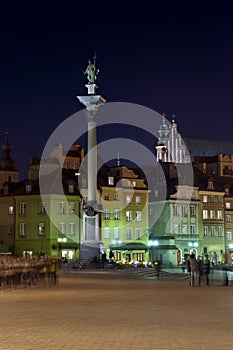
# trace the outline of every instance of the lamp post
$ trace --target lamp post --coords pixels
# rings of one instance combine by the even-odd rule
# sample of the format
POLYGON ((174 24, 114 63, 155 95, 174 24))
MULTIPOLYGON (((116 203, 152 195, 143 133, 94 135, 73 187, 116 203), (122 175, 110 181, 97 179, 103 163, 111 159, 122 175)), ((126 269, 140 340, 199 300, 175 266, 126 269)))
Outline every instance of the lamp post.
POLYGON ((150 254, 149 258, 151 262, 152 261, 153 264, 155 261, 155 248, 158 247, 159 243, 158 240, 155 240, 151 239, 148 241, 148 245, 150 249, 150 254))
POLYGON ((194 249, 190 249, 195 252, 195 256, 198 257, 196 255, 198 246, 198 242, 188 242, 188 246, 191 248, 192 248, 194 249))
POLYGON ((67 242, 67 238, 65 237, 60 237, 56 240, 58 241, 58 246, 61 253, 61 259, 62 257, 62 243, 66 243, 67 242))

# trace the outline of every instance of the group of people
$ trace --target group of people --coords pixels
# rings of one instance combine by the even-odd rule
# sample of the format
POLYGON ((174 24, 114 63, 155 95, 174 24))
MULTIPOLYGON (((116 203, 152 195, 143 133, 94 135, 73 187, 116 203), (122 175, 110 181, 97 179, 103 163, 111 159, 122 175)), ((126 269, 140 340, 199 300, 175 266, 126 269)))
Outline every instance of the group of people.
POLYGON ((200 258, 196 259, 195 253, 191 253, 190 256, 189 260, 187 262, 187 270, 190 274, 190 286, 192 287, 205 285, 209 286, 210 263, 208 257, 206 257, 206 261, 205 262, 200 258))
POLYGON ((113 267, 113 263, 114 255, 112 250, 110 248, 109 255, 109 259, 107 259, 107 256, 105 250, 103 253, 102 251, 100 262, 101 260, 101 268, 104 269, 104 267, 105 267, 107 260, 112 267, 113 267))
POLYGON ((0 289, 24 287, 27 287, 35 285, 45 285, 46 283, 50 285, 56 285, 57 281, 57 272, 59 268, 58 260, 50 257, 40 256, 42 257, 32 256, 28 257, 28 256, 21 257, 11 256, 0 256, 0 289))

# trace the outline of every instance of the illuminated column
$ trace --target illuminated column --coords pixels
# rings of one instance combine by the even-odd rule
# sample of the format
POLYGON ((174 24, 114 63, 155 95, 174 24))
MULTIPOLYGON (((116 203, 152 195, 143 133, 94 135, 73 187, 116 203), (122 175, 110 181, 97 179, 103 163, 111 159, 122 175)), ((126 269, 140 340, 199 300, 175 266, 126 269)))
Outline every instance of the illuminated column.
POLYGON ((81 258, 92 258, 99 254, 100 237, 99 222, 99 205, 96 198, 97 190, 97 150, 96 127, 96 119, 99 106, 107 101, 101 96, 96 94, 97 87, 95 82, 98 71, 95 64, 95 56, 93 65, 89 60, 85 74, 87 74, 88 82, 85 86, 87 86, 88 94, 84 96, 77 96, 80 102, 85 106, 88 128, 87 170, 88 180, 88 192, 87 203, 85 203, 83 208, 84 232, 84 237, 80 247, 81 258))

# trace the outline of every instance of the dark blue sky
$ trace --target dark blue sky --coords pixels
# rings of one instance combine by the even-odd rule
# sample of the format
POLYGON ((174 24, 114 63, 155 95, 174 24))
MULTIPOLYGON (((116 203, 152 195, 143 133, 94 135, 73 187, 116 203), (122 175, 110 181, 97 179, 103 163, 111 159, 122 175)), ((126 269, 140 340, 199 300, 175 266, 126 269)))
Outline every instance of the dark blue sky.
MULTIPOLYGON (((81 109, 75 95, 86 93, 83 85, 86 81, 83 71, 86 67, 88 59, 97 53, 97 64, 100 71, 98 78, 99 92, 110 102, 133 102, 151 108, 160 113, 165 112, 169 121, 172 112, 176 114, 180 133, 185 136, 232 139, 233 73, 233 1, 218 1, 155 1, 153 7, 147 2, 128 5, 124 2, 68 2, 56 2, 52 3, 32 2, 28 5, 23 2, 5 2, 1 7, 0 36, 1 40, 0 69, 0 86, 1 100, 0 107, 1 123, 0 143, 4 143, 4 131, 8 129, 10 142, 12 146, 12 157, 16 160, 21 179, 25 177, 31 155, 41 156, 45 143, 55 128, 70 115, 81 109)), ((153 139, 150 146, 154 148, 153 139)))

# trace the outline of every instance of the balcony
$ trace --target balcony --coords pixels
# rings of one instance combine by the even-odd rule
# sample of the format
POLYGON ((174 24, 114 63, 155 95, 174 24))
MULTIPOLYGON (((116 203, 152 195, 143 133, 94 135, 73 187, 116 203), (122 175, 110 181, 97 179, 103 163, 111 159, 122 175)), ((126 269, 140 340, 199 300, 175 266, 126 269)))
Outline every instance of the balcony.
POLYGON ((197 240, 199 239, 199 235, 197 234, 174 234, 174 237, 177 239, 186 240, 190 240, 194 239, 197 240))

